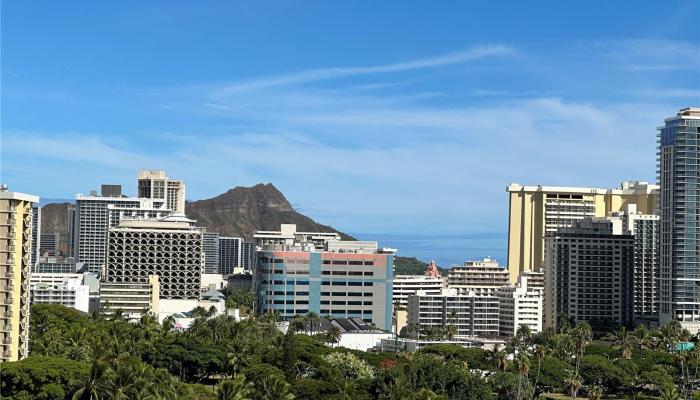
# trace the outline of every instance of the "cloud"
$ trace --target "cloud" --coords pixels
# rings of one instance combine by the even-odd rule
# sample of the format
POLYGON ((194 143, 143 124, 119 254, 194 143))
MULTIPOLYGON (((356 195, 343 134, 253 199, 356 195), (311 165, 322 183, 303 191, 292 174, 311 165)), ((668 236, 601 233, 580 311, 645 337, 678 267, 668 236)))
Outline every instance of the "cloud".
POLYGON ((698 44, 684 41, 652 39, 624 39, 598 43, 606 56, 616 62, 624 69, 634 71, 671 71, 686 70, 697 71, 700 67, 700 48, 698 44))
POLYGON ((214 96, 223 96, 232 93, 286 85, 306 83, 353 76, 379 74, 406 71, 438 67, 468 62, 488 57, 509 55, 515 53, 513 48, 502 45, 493 45, 491 46, 480 46, 465 50, 434 57, 383 65, 364 67, 339 67, 314 69, 281 75, 257 79, 227 86, 216 92, 214 96))

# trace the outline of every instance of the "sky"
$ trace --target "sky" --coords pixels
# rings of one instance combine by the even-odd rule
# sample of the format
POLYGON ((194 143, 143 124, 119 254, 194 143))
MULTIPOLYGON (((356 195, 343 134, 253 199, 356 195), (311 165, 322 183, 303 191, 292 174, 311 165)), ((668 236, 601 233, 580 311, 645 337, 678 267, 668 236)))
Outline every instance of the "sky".
POLYGON ((655 129, 682 107, 700 106, 700 1, 581 2, 460 2, 196 1, 45 2, 3 1, 1 36, 0 179, 14 190, 52 198, 71 198, 107 183, 119 183, 132 195, 138 169, 163 169, 172 177, 186 180, 188 200, 209 198, 236 186, 272 182, 300 212, 364 239, 378 238, 382 245, 399 248, 399 254, 437 260, 443 265, 491 255, 505 261, 508 207, 505 187, 510 183, 616 188, 622 180, 655 181, 655 129))

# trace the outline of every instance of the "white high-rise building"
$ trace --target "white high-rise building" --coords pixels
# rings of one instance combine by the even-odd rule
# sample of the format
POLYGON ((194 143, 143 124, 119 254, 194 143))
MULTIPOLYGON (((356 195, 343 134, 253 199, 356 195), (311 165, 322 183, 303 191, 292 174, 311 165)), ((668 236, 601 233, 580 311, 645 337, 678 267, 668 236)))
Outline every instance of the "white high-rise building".
POLYGON ((472 261, 466 261, 463 266, 455 266, 451 267, 448 274, 447 283, 449 288, 458 290, 461 293, 475 292, 478 295, 492 295, 501 287, 509 285, 509 273, 507 268, 499 265, 497 261, 487 257, 482 260, 472 261))
POLYGON ((700 141, 700 108, 683 108, 673 117, 665 119, 664 126, 658 128, 657 153, 658 180, 661 187, 660 206, 660 244, 660 288, 659 323, 663 324, 675 320, 692 333, 700 332, 700 168, 700 153, 697 146, 700 141))
POLYGON ((528 326, 533 333, 542 331, 543 311, 543 291, 528 287, 528 278, 522 276, 515 287, 507 286, 501 288, 497 290, 496 294, 499 299, 499 330, 501 336, 514 336, 520 326, 528 326))
POLYGON ((165 175, 165 171, 159 170, 141 170, 138 174, 138 198, 144 198, 151 199, 155 201, 164 201, 166 208, 179 213, 185 213, 185 185, 183 181, 169 178, 165 175))
POLYGON ((158 277, 160 294, 161 299, 199 299, 201 290, 201 277, 204 271, 204 255, 201 230, 193 226, 196 221, 188 219, 181 214, 172 214, 167 217, 159 219, 123 219, 118 226, 109 229, 107 243, 107 256, 105 281, 111 283, 130 283, 149 284, 149 277, 154 275, 158 277))
POLYGON ((85 263, 90 273, 102 274, 102 269, 105 264, 106 258, 107 233, 110 228, 118 225, 122 218, 159 218, 169 215, 171 211, 165 207, 165 201, 127 197, 116 195, 114 188, 118 185, 103 185, 103 190, 101 196, 94 192, 87 196, 80 194, 76 195, 74 210, 71 214, 73 216, 71 232, 73 236, 71 242, 73 246, 72 252, 77 262, 85 263), (110 188, 110 192, 106 192, 105 188, 110 188))
POLYGON ((634 325, 644 324, 652 328, 658 326, 659 299, 660 243, 660 216, 656 214, 643 214, 638 212, 636 204, 629 204, 621 211, 612 213, 612 219, 619 219, 622 223, 622 233, 634 236, 634 325))
POLYGON ((405 308, 407 305, 409 295, 412 295, 419 291, 422 291, 429 294, 440 294, 442 289, 446 287, 446 281, 443 277, 439 277, 422 275, 395 275, 393 281, 393 299, 394 303, 398 302, 401 307, 405 308))
POLYGON ((499 298, 495 296, 479 295, 473 292, 465 293, 459 293, 456 289, 448 288, 437 294, 431 294, 421 291, 409 296, 407 309, 409 326, 413 325, 443 329, 448 325, 454 325, 457 329, 457 336, 475 336, 480 337, 499 336, 499 298))

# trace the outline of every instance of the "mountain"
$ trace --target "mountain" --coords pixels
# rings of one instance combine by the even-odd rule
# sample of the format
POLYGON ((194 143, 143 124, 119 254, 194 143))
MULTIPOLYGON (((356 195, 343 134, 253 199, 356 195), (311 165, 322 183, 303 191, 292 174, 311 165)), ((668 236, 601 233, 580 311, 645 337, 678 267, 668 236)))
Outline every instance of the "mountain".
MULTIPOLYGON (((197 225, 206 227, 208 232, 216 232, 223 236, 236 236, 251 241, 256 230, 278 230, 283 223, 296 224, 299 231, 338 232, 343 240, 356 240, 352 237, 330 226, 321 224, 295 210, 282 193, 270 183, 247 187, 236 187, 224 193, 209 199, 187 202, 186 207, 186 215, 190 218, 197 220, 197 225)), ((69 203, 53 203, 42 206, 42 233, 57 233, 61 234, 62 252, 67 249, 67 228, 69 203)), ((395 257, 395 274, 423 274, 428 264, 413 257, 395 257)))
POLYGON ((338 232, 344 240, 355 240, 352 237, 329 226, 320 224, 295 210, 280 191, 272 183, 258 184, 252 187, 236 187, 222 194, 210 199, 188 202, 186 206, 186 215, 190 218, 197 220, 198 225, 206 227, 207 231, 216 232, 224 236, 236 236, 243 237, 247 240, 253 240, 253 236, 256 230, 279 230, 281 223, 297 224, 298 231, 338 232))
POLYGON ((41 234, 58 233, 59 235, 59 249, 63 254, 67 254, 68 213, 68 209, 73 204, 66 202, 62 203, 51 203, 44 205, 41 209, 41 234))

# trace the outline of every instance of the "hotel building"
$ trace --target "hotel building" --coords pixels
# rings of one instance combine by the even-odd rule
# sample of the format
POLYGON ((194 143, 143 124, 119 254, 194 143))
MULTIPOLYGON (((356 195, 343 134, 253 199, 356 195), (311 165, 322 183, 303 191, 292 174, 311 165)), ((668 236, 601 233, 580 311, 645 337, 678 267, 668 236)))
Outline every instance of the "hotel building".
POLYGON ((544 296, 544 327, 556 327, 557 317, 563 314, 576 321, 586 320, 595 328, 602 329, 613 328, 620 325, 631 327, 633 320, 634 298, 633 284, 634 268, 634 236, 621 234, 621 225, 606 219, 585 219, 571 227, 548 233, 546 237, 545 289, 544 296))
POLYGON ((568 227, 585 218, 606 217, 612 212, 619 211, 628 204, 636 204, 638 213, 653 214, 658 205, 658 186, 642 182, 622 182, 620 189, 606 189, 571 187, 535 186, 524 186, 517 184, 512 184, 507 187, 509 198, 508 253, 508 267, 510 274, 510 282, 515 283, 519 275, 526 271, 538 270, 544 266, 545 234, 556 232, 559 228, 568 227))
POLYGON ((201 230, 193 226, 194 221, 179 214, 172 214, 168 217, 157 219, 123 219, 117 227, 110 228, 107 240, 107 256, 105 281, 111 283, 148 284, 151 275, 157 275, 159 283, 160 299, 199 299, 201 290, 201 278, 204 266, 204 258, 201 230))

